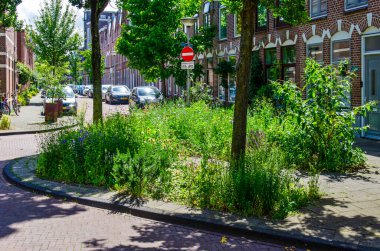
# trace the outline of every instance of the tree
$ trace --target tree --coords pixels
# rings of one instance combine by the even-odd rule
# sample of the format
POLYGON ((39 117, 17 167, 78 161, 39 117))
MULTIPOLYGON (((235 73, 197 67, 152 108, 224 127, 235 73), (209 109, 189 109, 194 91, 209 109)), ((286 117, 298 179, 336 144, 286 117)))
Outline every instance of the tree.
MULTIPOLYGON (((93 82, 93 77, 92 58, 92 50, 90 49, 83 51, 80 52, 81 56, 82 54, 83 60, 81 63, 81 66, 86 73, 87 73, 89 77, 91 82, 93 82)), ((105 60, 104 56, 102 56, 101 67, 101 76, 103 76, 105 69, 105 60)))
POLYGON ((17 26, 17 14, 16 9, 17 11, 17 5, 19 5, 20 4, 22 0, 2 0, 0 3, 0 27, 6 28, 8 27, 17 26))
POLYGON ((67 63, 68 61, 69 52, 76 50, 80 44, 80 37, 75 31, 75 16, 69 6, 69 5, 64 6, 61 0, 45 0, 39 13, 39 15, 34 21, 34 28, 30 27, 28 29, 28 34, 31 39, 30 45, 37 56, 38 60, 43 61, 50 65, 54 74, 55 67, 60 67, 67 63))
POLYGON ((226 5, 229 10, 240 15, 242 27, 241 28, 240 48, 239 59, 237 65, 237 85, 235 105, 231 154, 234 159, 239 159, 244 157, 246 142, 247 119, 248 101, 248 86, 250 82, 250 72, 252 56, 253 38, 255 31, 255 24, 257 9, 259 4, 264 6, 273 12, 274 17, 282 17, 284 21, 292 25, 308 20, 305 3, 305 0, 284 0, 278 1, 274 0, 222 0, 222 4, 226 5), (281 6, 277 5, 280 1, 281 6))
POLYGON ((72 5, 81 8, 86 8, 91 10, 91 33, 92 49, 91 58, 92 64, 93 86, 94 95, 93 100, 93 121, 98 122, 102 121, 102 103, 101 80, 102 77, 101 72, 102 59, 101 54, 99 34, 99 19, 100 15, 104 10, 108 4, 110 0, 68 0, 72 5))
POLYGON ((77 85, 80 81, 80 79, 82 68, 81 58, 78 52, 79 51, 74 51, 69 54, 69 67, 70 75, 73 79, 74 80, 74 84, 77 85))
POLYGON ((182 17, 181 6, 178 0, 157 0, 153 1, 147 0, 121 0, 120 2, 123 9, 128 11, 128 17, 132 25, 124 25, 121 35, 117 42, 117 51, 128 58, 128 63, 129 67, 139 70, 147 79, 152 80, 160 78, 162 82, 162 89, 165 96, 167 95, 166 80, 172 73, 172 65, 175 65, 175 60, 179 57, 181 49, 180 43, 187 40, 182 32, 177 32, 180 25, 180 18, 182 17))

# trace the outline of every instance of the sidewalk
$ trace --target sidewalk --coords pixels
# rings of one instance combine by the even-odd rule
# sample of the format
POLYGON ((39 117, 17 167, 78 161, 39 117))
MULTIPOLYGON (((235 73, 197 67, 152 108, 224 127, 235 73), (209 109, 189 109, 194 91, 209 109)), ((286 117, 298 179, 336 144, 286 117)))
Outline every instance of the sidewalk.
MULTIPOLYGON (((380 250, 380 157, 375 155, 378 142, 372 142, 375 152, 368 151, 368 157, 374 161, 374 166, 354 174, 350 175, 325 174, 320 177, 320 186, 325 195, 321 200, 309 206, 296 215, 291 216, 284 220, 275 222, 254 218, 243 218, 228 214, 224 214, 212 211, 194 209, 173 203, 150 200, 134 200, 125 196, 121 196, 113 191, 84 186, 75 186, 43 180, 36 177, 34 173, 36 166, 36 157, 25 158, 13 161, 4 170, 4 175, 10 180, 20 186, 42 193, 70 200, 84 204, 118 211, 127 212, 137 216, 195 227, 217 230, 228 233, 276 239, 289 243, 301 245, 305 244, 311 250, 380 250)), ((357 144, 365 144, 366 139, 357 144)))
POLYGON ((70 116, 63 116, 62 118, 58 118, 58 120, 56 123, 48 124, 45 123, 45 117, 40 115, 43 108, 43 100, 39 94, 32 98, 29 105, 21 107, 21 112, 19 116, 15 115, 13 111, 10 116, 11 120, 11 130, 0 130, 0 136, 20 134, 31 133, 35 133, 53 130, 67 126, 71 126, 76 124, 75 118, 70 116))

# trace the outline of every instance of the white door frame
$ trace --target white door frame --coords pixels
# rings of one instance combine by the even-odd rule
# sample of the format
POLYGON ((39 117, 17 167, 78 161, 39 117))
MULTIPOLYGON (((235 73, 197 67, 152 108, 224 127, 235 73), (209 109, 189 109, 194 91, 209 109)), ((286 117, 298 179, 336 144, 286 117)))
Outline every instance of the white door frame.
MULTIPOLYGON (((362 57, 361 55, 362 59, 361 80, 363 84, 361 90, 361 95, 362 105, 365 105, 366 101, 365 96, 366 80, 365 76, 366 72, 366 56, 373 55, 379 55, 380 57, 380 50, 371 52, 366 52, 365 49, 365 38, 371 37, 374 36, 380 36, 380 32, 371 32, 367 34, 364 33, 362 36, 361 40, 362 40, 361 44, 362 48, 361 47, 362 57)), ((365 120, 364 116, 361 116, 361 126, 365 126, 365 120)), ((364 130, 361 131, 361 137, 365 136, 364 130)))

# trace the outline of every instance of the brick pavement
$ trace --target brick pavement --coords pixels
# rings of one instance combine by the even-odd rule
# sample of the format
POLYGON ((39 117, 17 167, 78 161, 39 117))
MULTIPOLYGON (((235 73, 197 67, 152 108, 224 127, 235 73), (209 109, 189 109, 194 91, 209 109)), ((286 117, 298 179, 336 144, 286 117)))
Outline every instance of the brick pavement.
MULTIPOLYGON (((0 181, 0 250, 116 250, 255 250, 259 251, 270 250, 283 250, 281 246, 246 239, 238 237, 228 236, 226 245, 220 242, 222 235, 218 234, 145 219, 126 214, 114 213, 109 211, 54 199, 24 191, 9 184, 1 176, 0 181)), ((4 167, 5 163, 14 158, 35 154, 37 150, 36 138, 32 135, 22 135, 18 136, 0 136, 0 170, 4 167)))

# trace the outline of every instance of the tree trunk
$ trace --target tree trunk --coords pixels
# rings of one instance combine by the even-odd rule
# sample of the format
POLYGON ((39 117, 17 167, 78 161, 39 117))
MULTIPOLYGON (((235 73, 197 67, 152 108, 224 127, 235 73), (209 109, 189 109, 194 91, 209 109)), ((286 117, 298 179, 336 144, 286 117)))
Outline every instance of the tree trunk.
POLYGON ((229 103, 229 94, 228 81, 228 77, 227 75, 227 80, 223 80, 228 84, 224 85, 227 87, 224 88, 225 98, 225 107, 228 107, 229 103))
POLYGON ((163 62, 162 64, 161 75, 162 91, 163 96, 166 98, 167 96, 166 79, 165 76, 165 67, 163 62))
POLYGON ((93 121, 94 123, 102 121, 102 112, 101 79, 101 54, 99 36, 99 26, 98 22, 99 22, 100 11, 98 7, 99 3, 100 2, 92 0, 91 3, 91 25, 92 53, 91 57, 92 61, 93 98, 93 121))
POLYGON ((252 52, 256 10, 257 8, 257 1, 249 0, 243 0, 243 7, 241 12, 242 28, 241 34, 239 60, 237 66, 237 75, 236 86, 237 84, 235 107, 233 125, 233 134, 231 152, 232 158, 236 160, 244 157, 246 144, 247 119, 248 101, 248 88, 250 80, 250 73, 252 52))

